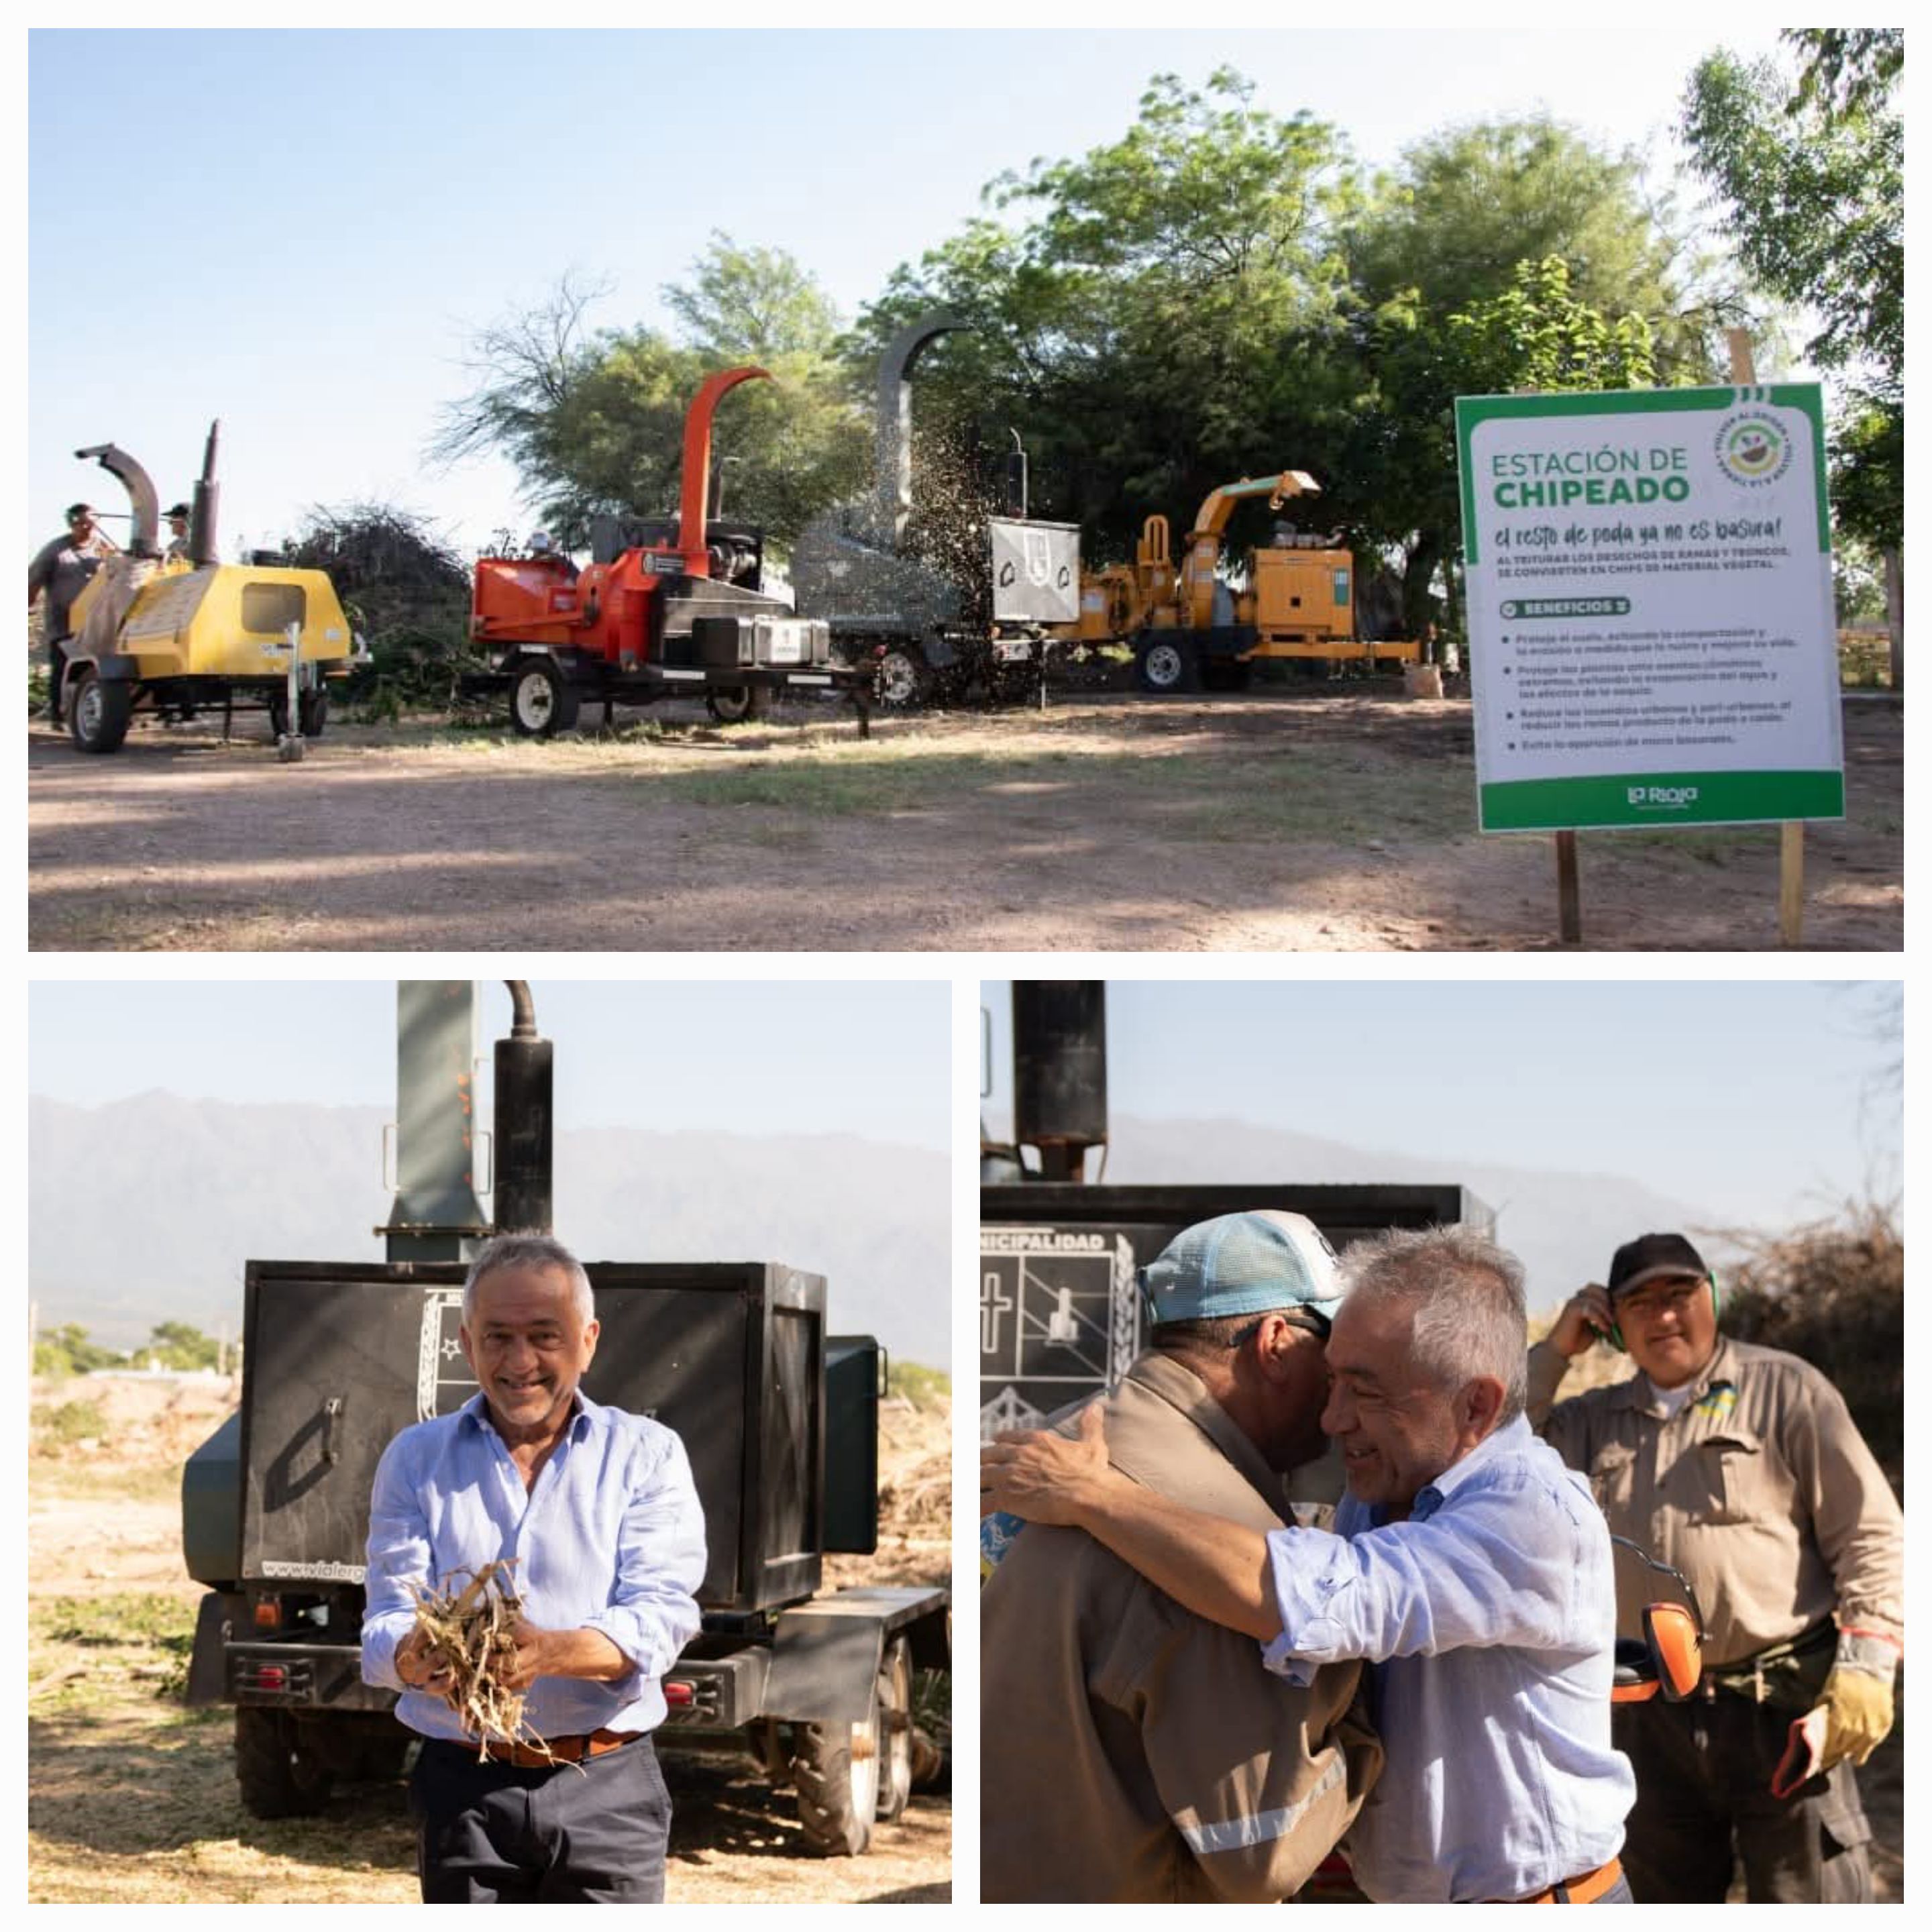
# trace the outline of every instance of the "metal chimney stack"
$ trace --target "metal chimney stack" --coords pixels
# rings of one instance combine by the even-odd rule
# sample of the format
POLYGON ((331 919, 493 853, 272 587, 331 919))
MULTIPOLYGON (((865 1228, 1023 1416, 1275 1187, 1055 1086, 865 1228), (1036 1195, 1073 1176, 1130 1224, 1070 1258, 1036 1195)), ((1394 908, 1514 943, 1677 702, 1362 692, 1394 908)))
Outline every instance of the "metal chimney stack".
POLYGON ((533 1004, 526 982, 508 982, 515 1009, 512 1035, 495 1043, 494 1218, 498 1233, 553 1232, 553 1043, 538 1036, 533 1004))
POLYGON ((1104 982, 1013 981, 1012 986, 1015 1142, 1038 1149, 1043 1180, 1078 1182, 1084 1180, 1084 1157, 1088 1148, 1106 1145, 1108 1138, 1104 982))
POLYGON ((478 1241, 490 1232, 474 1188, 475 1068, 477 1040, 476 1001, 473 982, 398 982, 398 1032, 396 1190, 390 1220, 381 1228, 389 1261, 467 1260, 478 1241))

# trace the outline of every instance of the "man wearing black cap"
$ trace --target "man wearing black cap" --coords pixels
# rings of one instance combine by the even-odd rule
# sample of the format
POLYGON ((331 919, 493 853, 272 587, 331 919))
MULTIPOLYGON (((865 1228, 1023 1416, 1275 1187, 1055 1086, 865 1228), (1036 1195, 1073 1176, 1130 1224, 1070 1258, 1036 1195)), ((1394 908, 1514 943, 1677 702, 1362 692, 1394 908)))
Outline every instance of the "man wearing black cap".
MULTIPOLYGON (((1720 1336, 1717 1286, 1700 1255, 1681 1234, 1651 1234, 1618 1249, 1606 1285, 1588 1285, 1569 1300, 1547 1337, 1529 1351, 1528 1414, 1568 1462, 1586 1474, 1611 1528, 1684 1574, 1705 1618, 1704 1679, 1691 1700, 1618 1705, 1616 1742, 1633 1762, 1639 1787, 1624 1856, 1637 1901, 1722 1902, 1732 1879, 1734 1840, 1752 1902, 1869 1902, 1871 1894, 1867 1826, 1852 1772, 1888 1733, 1903 1634, 1902 1517, 1896 1500, 1834 1386, 1798 1357, 1720 1336), (1568 1363, 1600 1338, 1629 1352, 1640 1373, 1555 1404, 1568 1363)), ((1633 1635, 1639 1604, 1620 1603, 1620 1628, 1633 1635)))
MULTIPOLYGON (((1270 1676, 1251 1642, 1188 1611, 1080 1532, 1005 1519, 1003 1532, 982 1538, 982 1560, 996 1563, 982 1594, 981 1898, 985 1903, 1275 1902, 1294 1894, 1322 1862, 1354 1816, 1381 1765, 1381 1748, 1352 1708, 1360 1666, 1328 1664, 1300 1687, 1270 1676)), ((1323 1340, 1336 1305, 1334 1256, 1318 1231, 1302 1216, 1264 1210, 1221 1216, 1183 1231, 1141 1275, 1150 1344, 1100 1402, 1112 1466, 1133 1483, 1266 1530, 1288 1513, 1282 1475, 1322 1454, 1323 1340)))
POLYGON ((70 614, 72 604, 114 546, 95 524, 92 508, 85 502, 70 505, 66 512, 67 531, 43 546, 30 562, 28 578, 29 610, 38 597, 45 592, 43 622, 50 669, 50 717, 55 724, 62 722, 64 676, 68 657, 63 646, 71 634, 70 614))
POLYGON ((172 506, 166 514, 171 538, 164 554, 164 562, 191 562, 189 539, 190 507, 184 501, 172 506))

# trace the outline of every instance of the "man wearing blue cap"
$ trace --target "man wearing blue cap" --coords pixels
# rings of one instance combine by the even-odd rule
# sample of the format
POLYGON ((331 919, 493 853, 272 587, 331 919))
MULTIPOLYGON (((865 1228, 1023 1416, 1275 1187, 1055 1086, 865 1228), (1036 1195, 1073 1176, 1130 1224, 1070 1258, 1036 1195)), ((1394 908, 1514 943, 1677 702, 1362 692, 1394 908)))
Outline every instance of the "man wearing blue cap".
POLYGON ((982 1450, 982 1503, 1041 1522, 1078 1525, 1192 1610, 1260 1640, 1269 1668, 1300 1684, 1342 1658, 1368 1660, 1374 1718, 1388 1754, 1385 1773, 1348 1837, 1356 1881, 1377 1902, 1630 1903, 1618 1856, 1635 1786, 1629 1765, 1610 1739, 1616 1616, 1610 1534, 1584 1481, 1532 1434, 1524 1412, 1526 1322, 1522 1268, 1513 1257, 1467 1229, 1390 1232, 1352 1249, 1326 1355, 1330 1392, 1322 1424, 1342 1448, 1348 1492, 1328 1532, 1262 1528, 1120 1481, 1100 1426, 1084 1417, 1078 1440, 1018 1434, 982 1450))
MULTIPOLYGON (((1091 1539, 1064 1528, 1026 1527, 1006 1545, 982 1594, 982 1899, 993 1902, 1276 1901, 1299 1890, 1354 1817, 1380 1766, 1381 1749, 1352 1708, 1358 1666, 1325 1664, 1298 1685, 1269 1675, 1252 1643, 1182 1607, 1091 1539)), ((1323 1340, 1336 1305, 1334 1255, 1318 1231, 1303 1217, 1270 1211, 1223 1216, 1183 1232, 1140 1278, 1150 1316, 1150 1344, 1114 1390, 1095 1403, 1120 1480, 1264 1531, 1279 1527, 1286 1511, 1282 1474, 1320 1455, 1323 1340)))

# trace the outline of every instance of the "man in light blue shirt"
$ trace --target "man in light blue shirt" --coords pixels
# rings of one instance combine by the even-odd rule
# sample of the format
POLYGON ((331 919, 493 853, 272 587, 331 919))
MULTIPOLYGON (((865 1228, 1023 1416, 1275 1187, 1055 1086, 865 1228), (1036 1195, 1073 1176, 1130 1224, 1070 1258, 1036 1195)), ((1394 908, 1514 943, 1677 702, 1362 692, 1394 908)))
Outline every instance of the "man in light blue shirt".
POLYGON ((1261 1639, 1269 1666, 1301 1682, 1322 1663, 1353 1657, 1372 1661, 1371 1712, 1387 1753, 1384 1776, 1346 1841, 1358 1883, 1384 1902, 1630 1902, 1617 1857, 1635 1786, 1628 1764, 1609 1742, 1616 1607, 1608 1532, 1585 1484, 1532 1435, 1522 1415, 1526 1322, 1520 1264, 1486 1240, 1454 1228, 1390 1234, 1351 1249, 1327 1355, 1331 1387, 1322 1425, 1342 1448, 1348 1485, 1335 1530, 1258 1532, 1182 1508, 1111 1472, 1097 1426, 1088 1423, 1080 1440, 1021 1436, 982 1451, 982 1505, 1084 1528, 1190 1610, 1261 1639))
POLYGON ((364 1681, 401 1691, 397 1714, 426 1739, 411 1785, 424 1902, 661 1902, 670 1806, 649 1736, 667 1714, 660 1681, 700 1625, 695 1595, 706 1567, 702 1514, 682 1444, 660 1424, 590 1401, 578 1388, 599 1334, 587 1276, 567 1249, 544 1235, 500 1236, 479 1251, 466 1280, 460 1341, 480 1390, 460 1411, 406 1429, 386 1450, 374 1483, 362 1648, 364 1681), (509 1558, 521 1611, 507 1687, 525 1694, 525 1724, 548 1748, 478 1742, 447 1700, 450 1672, 415 1628, 412 1586, 433 1590, 450 1574, 509 1558))

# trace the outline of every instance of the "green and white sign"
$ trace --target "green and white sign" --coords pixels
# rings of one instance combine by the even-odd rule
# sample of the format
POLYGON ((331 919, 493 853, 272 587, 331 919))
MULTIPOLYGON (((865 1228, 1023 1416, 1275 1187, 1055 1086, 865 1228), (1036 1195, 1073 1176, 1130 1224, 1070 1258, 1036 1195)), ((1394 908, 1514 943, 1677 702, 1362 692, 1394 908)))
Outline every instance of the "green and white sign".
POLYGON ((1456 410, 1481 830, 1495 831, 1836 818, 1844 815, 1841 720, 1820 388, 1801 385, 1458 399, 1456 410))

